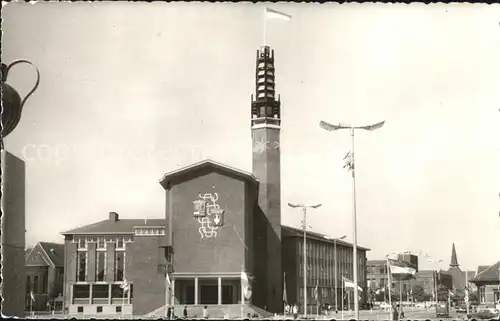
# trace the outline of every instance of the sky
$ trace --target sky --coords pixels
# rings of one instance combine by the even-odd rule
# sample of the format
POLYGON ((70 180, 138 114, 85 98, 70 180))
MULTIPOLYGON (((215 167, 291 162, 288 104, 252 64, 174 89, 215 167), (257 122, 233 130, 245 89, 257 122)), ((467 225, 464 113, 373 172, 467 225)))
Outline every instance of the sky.
MULTIPOLYGON (((267 43, 275 50, 276 90, 282 101, 281 159, 282 223, 300 228, 302 212, 287 207, 287 202, 324 205, 308 213, 308 224, 314 231, 352 241, 352 177, 343 167, 343 157, 351 149, 349 132, 326 132, 318 126, 319 120, 363 125, 385 120, 385 127, 373 132, 359 132, 355 137, 358 244, 371 248, 367 259, 383 259, 387 253, 406 251, 426 253, 443 264, 434 265, 421 258, 420 269, 448 268, 454 241, 461 268, 471 270, 500 260, 500 125, 500 5, 442 4, 305 4, 275 3, 268 7, 292 15, 292 20, 267 22, 267 43)), ((138 3, 77 2, 73 3, 8 3, 3 9, 3 63, 22 58, 31 60, 41 72, 41 85, 25 105, 20 124, 5 140, 6 149, 26 161, 26 245, 42 241, 63 241, 60 232, 108 218, 109 211, 118 212, 121 218, 164 218, 165 194, 158 181, 164 173, 208 158, 251 173, 250 95, 255 92, 255 51, 264 43, 264 4, 138 3)), ((32 68, 20 65, 12 69, 6 81, 24 95, 36 81, 32 68)))

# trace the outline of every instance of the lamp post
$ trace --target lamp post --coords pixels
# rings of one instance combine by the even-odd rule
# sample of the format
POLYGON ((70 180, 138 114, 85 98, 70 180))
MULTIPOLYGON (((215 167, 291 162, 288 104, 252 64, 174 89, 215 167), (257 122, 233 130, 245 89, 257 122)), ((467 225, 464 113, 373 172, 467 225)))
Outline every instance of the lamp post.
POLYGON ((337 268, 338 264, 337 257, 337 250, 336 248, 337 240, 342 240, 346 238, 346 235, 340 236, 342 237, 337 238, 326 236, 325 235, 325 239, 332 240, 334 241, 334 274, 335 294, 335 308, 336 312, 338 311, 338 307, 337 288, 338 284, 337 279, 337 268))
POLYGON ((359 319, 358 285, 357 264, 357 231, 356 208, 356 194, 355 171, 355 162, 354 153, 355 149, 354 138, 355 130, 360 129, 362 130, 373 131, 382 127, 385 123, 385 120, 371 125, 363 126, 358 126, 341 124, 335 125, 324 121, 320 121, 320 127, 328 131, 333 131, 343 129, 350 129, 352 149, 345 158, 350 157, 344 167, 347 167, 350 172, 351 170, 353 181, 353 255, 353 280, 355 285, 354 290, 354 299, 355 319, 359 319))
POLYGON ((439 265, 443 260, 441 259, 435 260, 437 259, 433 259, 428 256, 427 257, 427 261, 431 263, 436 267, 434 285, 436 305, 438 301, 438 271, 437 269, 439 265))
POLYGON ((296 204, 288 203, 288 206, 292 208, 301 208, 303 212, 303 276, 304 288, 303 292, 304 296, 304 316, 307 317, 307 250, 306 252, 307 238, 306 234, 307 226, 307 209, 309 208, 316 209, 322 206, 322 204, 312 205, 312 206, 300 204, 296 204))

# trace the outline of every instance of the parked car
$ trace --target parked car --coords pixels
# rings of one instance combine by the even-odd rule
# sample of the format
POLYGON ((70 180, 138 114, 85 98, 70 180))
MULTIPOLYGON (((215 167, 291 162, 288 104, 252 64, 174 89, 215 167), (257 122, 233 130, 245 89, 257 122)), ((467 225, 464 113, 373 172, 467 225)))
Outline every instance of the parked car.
POLYGON ((476 312, 468 314, 467 317, 470 319, 489 319, 498 318, 499 316, 499 311, 498 309, 486 308, 479 308, 476 312))

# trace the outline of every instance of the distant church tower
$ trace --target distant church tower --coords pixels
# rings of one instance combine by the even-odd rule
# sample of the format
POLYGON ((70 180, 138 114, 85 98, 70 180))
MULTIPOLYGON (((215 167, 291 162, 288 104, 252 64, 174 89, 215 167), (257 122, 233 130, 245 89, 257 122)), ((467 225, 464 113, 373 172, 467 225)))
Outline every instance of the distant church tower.
POLYGON ((450 264, 450 268, 459 268, 459 266, 456 253, 455 244, 453 243, 452 247, 452 251, 450 264))
POLYGON ((281 214, 280 131, 281 127, 280 112, 280 100, 275 98, 275 85, 274 51, 268 46, 264 46, 257 50, 256 65, 256 87, 255 98, 252 94, 251 113, 251 126, 253 146, 253 173, 259 181, 258 210, 260 215, 256 215, 257 232, 260 236, 260 249, 264 250, 255 265, 265 264, 261 268, 268 270, 261 272, 260 282, 257 280, 265 297, 258 299, 261 305, 266 306, 269 312, 279 312, 283 311, 282 294, 282 284, 283 280, 281 264, 281 214), (265 259, 265 263, 260 259, 265 259))

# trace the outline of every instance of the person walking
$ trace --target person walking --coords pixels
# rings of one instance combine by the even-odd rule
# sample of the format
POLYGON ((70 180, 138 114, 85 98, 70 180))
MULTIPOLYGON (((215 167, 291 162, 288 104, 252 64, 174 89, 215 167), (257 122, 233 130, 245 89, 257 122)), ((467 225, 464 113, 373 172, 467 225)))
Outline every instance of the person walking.
POLYGON ((294 304, 292 311, 293 309, 293 315, 294 319, 297 319, 298 315, 298 308, 297 304, 294 304))
POLYGON ((204 319, 208 319, 208 313, 207 306, 204 306, 203 311, 203 317, 204 319))
POLYGON ((183 314, 184 318, 188 318, 187 306, 185 306, 183 312, 183 314))

